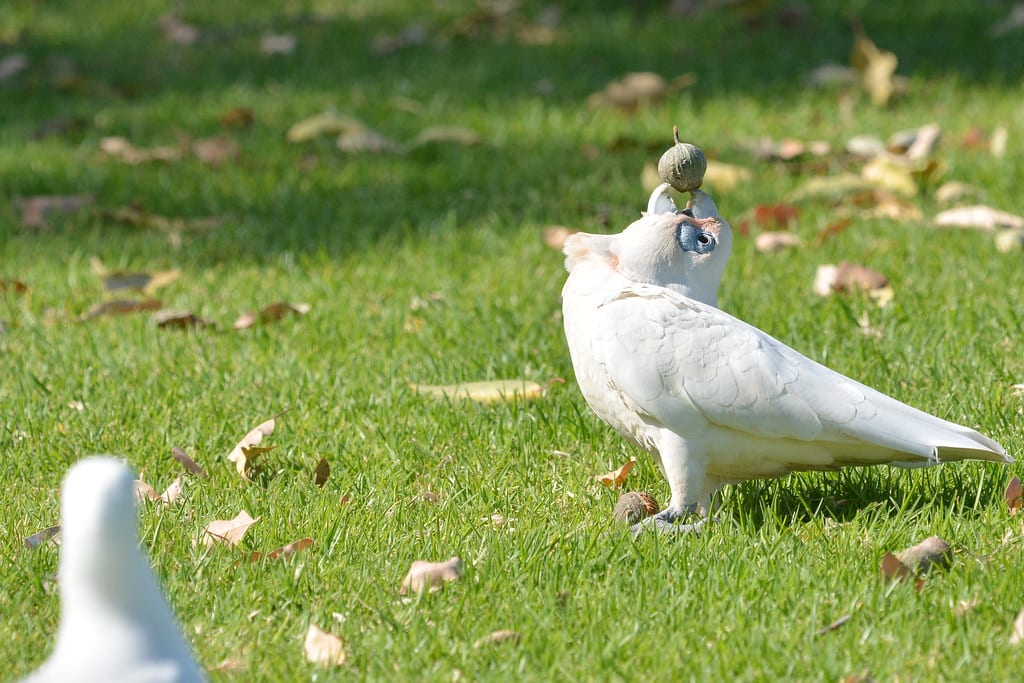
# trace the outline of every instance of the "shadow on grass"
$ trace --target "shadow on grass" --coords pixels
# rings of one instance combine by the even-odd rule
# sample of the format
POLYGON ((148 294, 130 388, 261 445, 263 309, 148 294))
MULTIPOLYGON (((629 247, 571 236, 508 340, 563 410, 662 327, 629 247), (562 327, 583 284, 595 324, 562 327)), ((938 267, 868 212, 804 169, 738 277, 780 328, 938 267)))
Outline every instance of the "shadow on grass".
MULTIPOLYGON (((72 22, 78 29, 51 34, 25 27, 13 49, 27 53, 34 67, 26 77, 2 85, 0 138, 24 140, 43 122, 59 115, 78 116, 89 123, 60 141, 68 147, 94 148, 103 135, 125 135, 138 145, 161 144, 185 120, 192 136, 218 133, 219 101, 235 96, 254 103, 256 126, 239 134, 240 162, 213 170, 191 161, 153 168, 94 162, 86 169, 31 164, 36 148, 29 142, 24 163, 7 172, 5 197, 92 191, 102 207, 138 203, 150 211, 177 216, 224 215, 226 226, 181 256, 202 264, 243 257, 259 260, 282 250, 342 255, 374 245, 383 236, 428 238, 436 230, 470 230, 484 222, 517 225, 527 222, 579 222, 580 216, 608 213, 596 204, 603 200, 631 216, 639 208, 602 195, 605 180, 642 163, 655 141, 639 136, 635 151, 589 158, 579 153, 586 134, 577 128, 616 114, 583 114, 585 96, 629 70, 653 70, 668 76, 693 71, 699 85, 681 95, 698 118, 712 100, 737 95, 758 100, 765 108, 785 108, 804 94, 804 74, 824 62, 845 62, 853 39, 843 3, 822 0, 802 6, 775 4, 757 15, 721 8, 681 17, 667 13, 664 2, 561 2, 560 39, 550 44, 522 45, 507 34, 508 21, 479 14, 476 2, 428 7, 396 3, 321 16, 282 14, 277 3, 195 5, 182 16, 202 29, 204 39, 194 47, 168 44, 157 27, 165 5, 107 4, 102 11, 73 6, 37 9, 53 23, 72 22), (332 104, 406 140, 424 125, 512 116, 525 110, 563 113, 567 124, 547 126, 505 120, 493 125, 504 137, 471 149, 434 147, 404 156, 340 155, 330 143, 290 146, 282 138, 287 126, 332 104), (419 23, 427 30, 428 41, 386 55, 374 54, 373 37, 419 23), (295 54, 271 59, 259 53, 259 36, 267 31, 297 35, 295 54), (52 73, 63 60, 74 64, 77 81, 55 89, 52 73), (438 110, 417 118, 394 109, 395 97, 438 110), (114 122, 100 131, 91 124, 106 116, 114 122), (460 31, 476 10, 481 20, 460 31)), ((900 72, 918 78, 998 85, 1018 80, 1024 60, 1017 39, 978 40, 1001 15, 1002 8, 963 0, 922 8, 919 2, 895 2, 873 7, 860 18, 876 43, 900 54, 900 72)), ((533 22, 549 4, 537 0, 512 11, 513 21, 533 22)), ((676 111, 671 101, 663 105, 666 130, 676 111)))
POLYGON ((764 526, 784 526, 829 518, 839 522, 849 522, 869 508, 878 508, 881 514, 897 517, 909 512, 940 509, 960 517, 972 517, 1001 502, 1010 473, 998 465, 951 463, 937 468, 908 470, 892 467, 851 468, 833 473, 799 473, 775 480, 758 480, 732 487, 723 501, 734 513, 742 524, 758 529, 764 526))

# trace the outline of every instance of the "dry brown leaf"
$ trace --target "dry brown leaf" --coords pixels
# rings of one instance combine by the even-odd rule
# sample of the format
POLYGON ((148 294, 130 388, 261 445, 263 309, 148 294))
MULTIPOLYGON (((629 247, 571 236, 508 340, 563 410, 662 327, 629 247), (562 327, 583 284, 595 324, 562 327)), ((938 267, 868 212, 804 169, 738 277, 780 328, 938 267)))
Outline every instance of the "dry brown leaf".
POLYGON ((1024 642, 1024 608, 1022 608, 1013 623, 1012 630, 1009 640, 1009 644, 1012 646, 1016 646, 1024 642))
POLYGON ((839 629, 847 623, 848 623, 851 618, 852 614, 845 614, 834 621, 827 626, 820 629, 816 634, 820 636, 839 629))
POLYGON ((561 251, 564 245, 565 240, 571 235, 578 231, 561 225, 556 225, 547 227, 543 230, 542 237, 544 244, 556 250, 561 251))
POLYGON ((265 55, 270 55, 291 54, 295 49, 297 42, 296 37, 292 34, 275 34, 269 33, 261 36, 260 41, 260 52, 265 55))
POLYGON ((274 431, 276 424, 275 419, 271 418, 255 427, 240 440, 228 456, 228 460, 234 463, 239 474, 245 479, 249 479, 248 472, 252 465, 251 461, 255 456, 273 449, 273 447, 260 449, 259 445, 265 436, 269 436, 274 431))
POLYGON ((241 541, 250 527, 257 523, 261 518, 252 518, 245 510, 241 510, 236 517, 230 520, 216 520, 208 524, 204 530, 203 537, 204 546, 210 547, 222 543, 232 547, 241 541))
POLYGON ((795 190, 789 196, 790 201, 821 200, 832 202, 838 202, 851 195, 873 190, 875 185, 858 175, 850 173, 843 173, 835 176, 817 176, 811 177, 805 181, 795 190))
POLYGON ((239 145, 234 139, 226 136, 216 136, 192 141, 190 146, 192 154, 201 162, 209 166, 218 166, 237 158, 239 153, 239 145))
POLYGON ((119 136, 103 137, 99 143, 99 150, 103 155, 131 165, 161 161, 173 161, 182 159, 188 149, 180 145, 170 146, 161 146, 149 148, 138 148, 125 138, 119 136))
POLYGON ((181 476, 179 476, 166 488, 164 492, 160 494, 159 499, 166 507, 174 504, 179 501, 183 492, 183 480, 181 476))
POLYGON ((8 80, 26 69, 29 65, 29 59, 25 54, 21 53, 7 55, 0 60, 0 82, 8 80))
POLYGON ((587 107, 593 109, 608 107, 614 107, 627 112, 634 112, 646 106, 660 102, 671 92, 694 84, 697 80, 695 74, 689 73, 675 78, 670 82, 658 74, 650 72, 633 72, 627 74, 620 79, 612 81, 603 89, 590 95, 586 101, 587 107))
POLYGON ((992 38, 998 38, 1009 33, 1018 32, 1024 29, 1024 3, 1018 3, 1011 7, 1007 16, 994 24, 988 29, 988 35, 992 38))
POLYGON ((255 119, 253 109, 245 106, 236 106, 226 111, 220 118, 220 123, 221 127, 229 129, 237 129, 248 128, 253 124, 255 119))
POLYGON ((935 200, 941 204, 956 204, 968 199, 976 200, 982 198, 985 193, 981 188, 958 181, 947 181, 935 190, 935 200))
POLYGON ((84 320, 112 314, 124 314, 159 310, 163 305, 162 301, 154 299, 140 300, 142 301, 117 299, 98 303, 93 305, 78 318, 84 320))
POLYGON ((973 598, 966 600, 961 600, 954 606, 953 611, 954 616, 960 618, 980 604, 980 600, 973 598))
POLYGON ((29 536, 24 539, 24 544, 26 548, 32 549, 40 547, 48 541, 52 540, 54 543, 59 544, 61 527, 60 525, 55 525, 41 530, 29 536))
POLYGON ((884 306, 892 300, 894 293, 885 276, 864 266, 843 261, 837 265, 829 264, 820 265, 817 270, 813 286, 813 291, 820 296, 830 296, 833 292, 847 293, 858 291, 866 291, 876 302, 880 306, 884 306))
POLYGON ((875 105, 880 106, 886 105, 897 88, 894 78, 898 62, 897 56, 892 52, 880 49, 867 36, 859 25, 856 30, 856 36, 850 60, 851 67, 857 72, 862 87, 867 91, 875 105))
POLYGON ((1004 493, 1004 497, 1008 506, 1011 515, 1016 515, 1021 509, 1024 502, 1024 488, 1021 481, 1018 477, 1014 476, 1008 484, 1004 493))
POLYGON ((137 503, 141 504, 147 501, 154 502, 160 499, 160 494, 149 484, 141 480, 134 480, 134 492, 137 503))
POLYGON ((274 302, 266 306, 258 312, 251 311, 243 314, 235 321, 233 328, 237 330, 250 328, 258 322, 265 324, 277 321, 288 314, 303 315, 311 311, 311 304, 305 303, 274 302))
POLYGON ((1024 217, 982 205, 953 208, 943 211, 936 215, 933 221, 935 225, 952 227, 971 228, 987 232, 992 232, 1000 228, 1024 229, 1024 217))
POLYGON ((628 476, 631 470, 636 465, 636 459, 632 458, 616 470, 603 474, 594 476, 594 479, 606 487, 612 487, 617 488, 621 486, 628 476))
POLYGON ((317 464, 314 471, 314 482, 316 486, 323 487, 326 483, 330 475, 331 468, 329 463, 325 458, 321 458, 317 464))
POLYGON ((915 574, 905 565, 891 552, 886 552, 882 560, 879 575, 882 580, 900 580, 906 578, 911 577, 915 574))
POLYGON ((353 117, 332 112, 326 112, 300 121, 293 125, 288 131, 286 137, 289 142, 295 143, 304 142, 325 135, 332 135, 336 136, 349 131, 364 129, 366 124, 353 117))
POLYGON ((158 289, 163 287, 178 279, 182 272, 177 269, 165 271, 146 272, 108 271, 99 259, 93 255, 90 259, 92 271, 103 280, 105 290, 111 292, 127 289, 140 291, 146 294, 151 294, 158 289))
POLYGON ((415 392, 441 399, 469 399, 484 404, 490 404, 520 400, 530 400, 538 398, 543 395, 545 387, 535 382, 518 379, 460 383, 451 385, 435 385, 409 384, 410 388, 415 392))
POLYGON ((162 15, 158 20, 158 24, 163 32, 165 37, 169 42, 181 45, 194 45, 200 38, 200 32, 198 28, 182 21, 177 15, 177 11, 173 10, 162 15))
POLYGON ((306 549, 312 546, 314 542, 311 538, 304 538, 266 553, 255 551, 250 555, 250 562, 254 562, 264 558, 272 560, 282 557, 286 557, 306 549))
POLYGON ((27 292, 29 288, 24 282, 14 279, 0 278, 0 292, 11 292, 15 294, 23 294, 27 292))
POLYGON ((310 623, 304 642, 304 651, 307 660, 322 667, 343 666, 347 660, 347 656, 344 651, 342 641, 337 636, 322 630, 315 623, 310 623))
POLYGON ((153 321, 157 327, 165 329, 198 329, 213 325, 210 321, 197 316, 192 312, 187 310, 169 309, 159 311, 152 316, 153 321))
POLYGON ((755 239, 755 247, 757 251, 764 253, 768 253, 780 251, 788 248, 799 247, 803 246, 803 242, 799 236, 793 233, 785 231, 770 231, 759 233, 755 239))
POLYGON ((434 126, 421 130, 410 143, 407 148, 415 148, 435 143, 447 143, 465 146, 473 146, 479 144, 482 140, 480 135, 475 131, 467 128, 455 126, 434 126))
POLYGON ((403 595, 410 593, 417 594, 429 589, 430 593, 441 589, 445 583, 456 580, 461 577, 462 563, 460 557, 454 557, 445 562, 439 562, 417 561, 413 562, 398 592, 403 595))
POLYGON ((184 450, 176 446, 172 448, 172 457, 185 467, 188 472, 203 478, 209 478, 209 476, 201 466, 200 466, 186 454, 184 450))
POLYGON ((521 638, 521 633, 510 630, 497 630, 482 637, 476 640, 473 644, 474 650, 486 646, 509 642, 513 644, 517 644, 521 638))
POLYGON ((84 194, 80 195, 49 195, 29 197, 19 200, 19 205, 21 210, 23 227, 39 230, 44 230, 50 227, 49 220, 57 215, 69 215, 93 204, 94 200, 94 194, 84 194))

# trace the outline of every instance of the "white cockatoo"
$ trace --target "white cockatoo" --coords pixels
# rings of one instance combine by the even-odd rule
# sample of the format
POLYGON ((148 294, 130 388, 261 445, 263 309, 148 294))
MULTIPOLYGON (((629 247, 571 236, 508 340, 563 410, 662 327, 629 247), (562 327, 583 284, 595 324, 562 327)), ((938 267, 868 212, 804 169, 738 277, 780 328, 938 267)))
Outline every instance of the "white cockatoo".
POLYGON ((74 464, 66 476, 62 488, 61 542, 58 580, 61 602, 61 617, 55 648, 45 664, 21 683, 197 683, 205 680, 138 542, 133 473, 123 462, 111 457, 91 457, 74 464))
POLYGON ((578 384, 591 409, 624 436, 653 455, 668 482, 672 496, 666 509, 632 528, 635 533, 645 528, 679 532, 699 530, 710 508, 712 495, 727 483, 779 476, 799 470, 833 470, 845 466, 888 464, 915 466, 965 459, 1013 462, 998 443, 974 430, 922 412, 833 371, 716 307, 718 287, 731 249, 732 231, 706 193, 696 190, 687 210, 677 211, 664 184, 653 192, 646 213, 618 235, 576 233, 563 245, 569 276, 562 291, 564 328, 578 384), (673 524, 695 512, 703 517, 694 524, 673 524))

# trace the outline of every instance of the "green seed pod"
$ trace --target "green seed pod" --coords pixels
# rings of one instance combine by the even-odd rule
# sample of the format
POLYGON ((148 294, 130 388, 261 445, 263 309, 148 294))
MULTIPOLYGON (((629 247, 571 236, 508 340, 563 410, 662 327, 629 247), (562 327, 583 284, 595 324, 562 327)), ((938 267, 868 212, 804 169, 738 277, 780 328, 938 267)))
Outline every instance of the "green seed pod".
POLYGON ((697 189, 701 186, 707 167, 707 162, 704 152, 697 146, 687 143, 680 142, 678 135, 678 127, 674 125, 673 130, 675 145, 666 151, 659 160, 658 171, 663 181, 668 183, 679 192, 689 192, 697 189))

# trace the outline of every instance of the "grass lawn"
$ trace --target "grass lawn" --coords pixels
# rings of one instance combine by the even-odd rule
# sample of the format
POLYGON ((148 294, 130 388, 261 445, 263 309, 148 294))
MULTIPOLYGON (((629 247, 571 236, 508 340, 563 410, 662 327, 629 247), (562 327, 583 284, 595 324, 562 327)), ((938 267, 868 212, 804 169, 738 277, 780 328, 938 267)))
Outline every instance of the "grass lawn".
POLYGON ((1021 646, 1010 646, 1013 620, 1024 605, 1024 529, 1002 498, 1007 481, 1022 468, 964 463, 943 468, 807 473, 727 488, 717 523, 699 537, 633 539, 611 516, 618 494, 593 480, 634 456, 640 461, 624 485, 667 502, 668 488, 650 457, 632 448, 590 412, 574 383, 558 310, 563 258, 540 239, 552 223, 594 232, 622 230, 647 204, 641 170, 667 147, 674 122, 715 160, 747 167, 749 180, 711 191, 738 233, 721 291, 720 306, 829 366, 934 414, 977 428, 1020 457, 1022 399, 1011 386, 1024 380, 1022 252, 1001 253, 987 233, 932 228, 937 185, 953 179, 984 188, 983 204, 1024 213, 1023 33, 989 36, 1012 2, 860 2, 754 3, 679 17, 659 2, 560 2, 525 1, 502 18, 475 12, 478 2, 386 0, 185 3, 177 18, 200 31, 194 45, 169 41, 159 20, 175 3, 144 0, 86 3, 15 0, 0 7, 0 56, 25 55, 28 67, 0 82, 0 327, 0 679, 22 676, 45 659, 58 623, 57 546, 25 549, 24 538, 59 521, 59 482, 70 463, 92 453, 121 453, 161 491, 181 472, 170 450, 181 446, 211 474, 187 482, 183 501, 166 509, 147 504, 139 515, 143 542, 210 680, 846 680, 1020 680, 1021 646), (797 201, 802 248, 766 255, 755 250, 751 207, 782 202, 810 178, 860 170, 842 148, 854 134, 888 135, 934 121, 944 128, 935 157, 943 167, 904 202, 921 216, 892 220, 855 207, 848 227, 814 243, 844 210, 822 201, 797 201), (848 61, 855 12, 878 47, 896 52, 910 92, 879 108, 856 88, 808 88, 804 76, 822 63, 848 61), (95 256, 109 270, 182 273, 151 296, 217 324, 196 330, 158 329, 149 312, 79 319, 97 301, 136 294, 106 293, 90 262, 95 256), (444 140, 391 152, 339 152, 332 134, 295 144, 285 138, 291 125, 327 110, 350 116, 403 145, 431 126, 459 126, 481 136, 471 147, 444 140), (432 401, 407 386, 502 378, 567 379, 534 402, 487 405, 432 401), (697 75, 697 82, 633 113, 585 107, 586 96, 631 71, 697 75), (879 581, 880 558, 937 533, 957 551, 951 571, 929 577, 921 588, 879 581), (819 263, 860 262, 889 276, 896 298, 883 309, 866 296, 817 297, 810 288, 819 263), (411 562, 456 556, 465 563, 462 579, 436 593, 405 600, 397 591, 411 562), (247 431, 280 413, 262 476, 245 483, 225 457, 247 431), (46 230, 25 227, 18 201, 37 195, 92 195, 92 206, 49 218, 46 230), (747 144, 762 137, 827 141, 832 153, 790 162, 757 160, 747 144), (349 660, 344 667, 320 669, 303 658, 303 638, 311 621, 341 637, 349 660), (197 545, 206 524, 243 510, 261 518, 237 549, 197 545), (170 145, 175 160, 130 164, 100 153, 101 141, 117 135, 139 150, 170 145), (236 317, 276 301, 309 303, 309 313, 235 332, 236 317), (315 545, 287 559, 248 561, 249 554, 308 537, 315 545), (225 159, 201 160, 187 142, 218 136, 234 142, 225 159), (964 142, 1002 127, 1009 136, 1004 156, 964 142), (259 40, 266 33, 292 35, 294 50, 264 55, 259 40), (476 640, 500 628, 520 632, 519 641, 473 647, 476 640), (129 206, 171 221, 125 222, 114 215, 129 206), (332 469, 322 488, 312 478, 321 457, 332 469))

